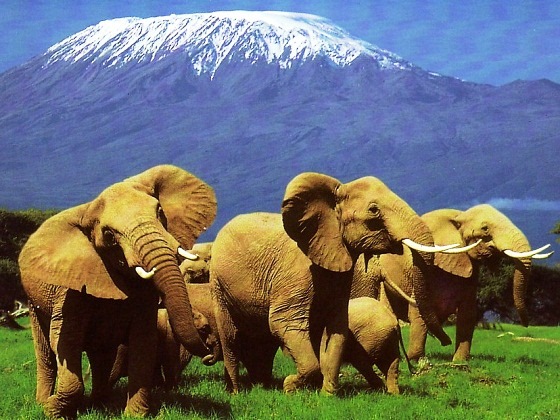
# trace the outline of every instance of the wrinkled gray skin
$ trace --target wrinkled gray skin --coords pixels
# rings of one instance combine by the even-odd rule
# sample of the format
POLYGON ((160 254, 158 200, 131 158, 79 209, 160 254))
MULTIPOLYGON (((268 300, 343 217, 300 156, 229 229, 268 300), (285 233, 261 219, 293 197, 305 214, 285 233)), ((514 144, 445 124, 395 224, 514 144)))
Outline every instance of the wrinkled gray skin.
POLYGON ((385 385, 371 367, 375 364, 385 377, 387 391, 392 394, 399 394, 398 380, 400 356, 399 351, 399 339, 398 322, 394 314, 384 304, 373 298, 364 297, 349 300, 348 320, 349 324, 349 337, 344 353, 344 361, 352 364, 366 379, 373 389, 382 389, 385 385))
MULTIPOLYGON (((227 389, 236 394, 239 388, 239 362, 243 363, 252 382, 268 384, 271 377, 273 361, 278 346, 282 346, 294 359, 298 374, 290 375, 284 380, 284 391, 288 393, 306 385, 323 383, 322 392, 334 394, 338 387, 338 376, 348 329, 348 303, 354 265, 361 253, 370 256, 389 252, 402 253, 406 247, 401 242, 405 237, 425 245, 433 245, 431 234, 418 215, 400 198, 375 177, 366 177, 344 184, 328 176, 315 173, 305 173, 297 176, 288 184, 282 206, 282 214, 256 213, 238 216, 226 224, 219 232, 213 244, 210 265, 210 281, 215 302, 216 319, 224 356, 227 389)), ((417 300, 432 332, 444 342, 451 343, 434 314, 430 314, 425 302, 422 270, 431 263, 433 256, 414 251, 415 259, 423 260, 409 270, 415 286, 417 300)))
POLYGON ((187 259, 182 262, 180 266, 181 271, 183 274, 186 283, 209 283, 209 263, 211 256, 212 242, 207 242, 203 243, 196 243, 191 251, 194 254, 198 255, 198 259, 192 260, 187 259))
MULTIPOLYGON (((158 313, 158 355, 154 375, 154 384, 170 389, 178 385, 182 372, 190 361, 193 355, 179 342, 172 330, 166 308, 159 308, 158 313)), ((223 359, 213 311, 209 283, 202 284, 190 284, 186 285, 194 315, 195 324, 200 336, 210 350, 213 357, 203 360, 204 364, 210 366, 223 359)), ((127 376, 128 354, 127 346, 120 346, 109 380, 111 389, 119 378, 127 376)), ((191 252, 196 252, 196 246, 191 252)))
POLYGON ((30 302, 30 315, 37 365, 37 401, 43 405, 48 417, 75 417, 83 395, 82 352, 86 352, 91 366, 93 399, 101 402, 106 395, 109 375, 119 345, 126 343, 129 347, 130 359, 127 403, 125 413, 133 415, 145 415, 149 409, 149 396, 157 348, 157 318, 158 302, 161 298, 168 311, 172 328, 183 345, 195 354, 205 357, 210 351, 201 339, 195 326, 189 298, 179 266, 178 248, 190 249, 198 236, 212 223, 216 213, 216 202, 213 190, 193 175, 175 166, 161 165, 108 187, 94 200, 62 212, 45 221, 24 246, 19 257, 22 284, 30 302))

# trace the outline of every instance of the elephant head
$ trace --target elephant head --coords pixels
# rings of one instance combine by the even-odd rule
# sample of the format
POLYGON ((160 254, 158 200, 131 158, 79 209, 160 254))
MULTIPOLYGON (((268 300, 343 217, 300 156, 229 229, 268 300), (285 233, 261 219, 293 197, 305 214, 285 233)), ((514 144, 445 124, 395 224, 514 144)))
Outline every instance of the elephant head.
POLYGON ((528 240, 521 230, 506 216, 490 205, 482 204, 470 208, 464 211, 452 209, 441 209, 427 213, 421 217, 431 229, 435 241, 450 241, 459 243, 463 245, 479 244, 463 254, 436 254, 434 261, 435 265, 445 271, 460 277, 469 278, 475 274, 479 264, 489 261, 498 257, 507 257, 512 258, 515 266, 513 282, 514 303, 522 324, 528 326, 528 320, 525 296, 533 258, 546 258, 553 253, 540 254, 548 245, 532 251, 528 240))
POLYGON ((185 282, 190 283, 209 283, 209 265, 211 257, 212 242, 206 242, 204 243, 199 243, 195 244, 191 251, 198 258, 194 259, 186 259, 181 263, 180 268, 184 276, 185 282))
POLYGON ((28 277, 40 277, 44 282, 73 289, 99 298, 112 299, 126 299, 134 295, 136 283, 151 281, 167 308, 172 327, 184 346, 196 355, 208 355, 208 350, 196 332, 187 291, 179 267, 180 255, 192 257, 189 253, 181 250, 191 248, 199 234, 213 222, 216 212, 216 201, 213 189, 193 175, 175 166, 161 165, 108 187, 94 200, 59 213, 45 222, 27 244, 20 258, 20 269, 28 277))
POLYGON ((314 264, 331 271, 343 272, 352 270, 359 255, 364 254, 367 270, 367 261, 375 254, 412 252, 415 263, 408 273, 411 277, 419 310, 431 332, 445 345, 450 344, 451 340, 443 330, 429 301, 425 279, 426 272, 432 264, 433 253, 450 247, 433 247, 432 235, 427 226, 409 205, 378 179, 373 177, 366 177, 344 184, 337 180, 325 175, 314 173, 303 173, 294 178, 287 187, 282 209, 282 213, 285 230, 314 264))

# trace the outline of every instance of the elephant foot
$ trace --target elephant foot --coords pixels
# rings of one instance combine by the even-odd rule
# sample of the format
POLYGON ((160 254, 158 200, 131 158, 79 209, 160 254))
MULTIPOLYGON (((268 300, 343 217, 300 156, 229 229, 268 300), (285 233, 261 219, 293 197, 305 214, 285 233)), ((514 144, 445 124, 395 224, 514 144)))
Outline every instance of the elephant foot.
POLYGON ((456 353, 453 357, 452 363, 454 364, 461 365, 467 365, 470 357, 468 355, 458 354, 456 353))
POLYGON ((140 391, 137 393, 128 400, 124 413, 126 416, 137 417, 145 417, 149 412, 149 400, 148 396, 145 391, 140 391))
POLYGON ((400 394, 400 390, 397 384, 389 384, 388 382, 387 387, 387 392, 392 395, 398 395, 400 394))
POLYGON ((297 375, 290 375, 285 378, 285 379, 283 383, 283 387, 284 393, 289 394, 294 393, 301 385, 300 383, 297 375))
POLYGON ((61 400, 57 395, 51 395, 43 405, 43 409, 46 417, 50 419, 77 419, 77 407, 73 404, 64 404, 61 400))
POLYGON ((330 396, 334 396, 338 393, 339 387, 338 383, 334 383, 333 381, 323 380, 323 385, 321 391, 321 395, 330 396))

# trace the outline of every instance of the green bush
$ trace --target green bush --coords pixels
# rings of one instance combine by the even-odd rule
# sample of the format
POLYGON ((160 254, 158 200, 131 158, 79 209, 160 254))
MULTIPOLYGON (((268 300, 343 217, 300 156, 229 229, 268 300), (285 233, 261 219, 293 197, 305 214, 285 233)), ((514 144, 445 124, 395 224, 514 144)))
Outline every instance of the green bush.
POLYGON ((21 284, 17 262, 18 256, 23 246, 29 237, 41 224, 45 220, 55 214, 56 210, 48 210, 46 211, 34 209, 12 212, 4 209, 0 209, 0 310, 5 310, 12 311, 15 299, 24 300, 25 296, 21 284))

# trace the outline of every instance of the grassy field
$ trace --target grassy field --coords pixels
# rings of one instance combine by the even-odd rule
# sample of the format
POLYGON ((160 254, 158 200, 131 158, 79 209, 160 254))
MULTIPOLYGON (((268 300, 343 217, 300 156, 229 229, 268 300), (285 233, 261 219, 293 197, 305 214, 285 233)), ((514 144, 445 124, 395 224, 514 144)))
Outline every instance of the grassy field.
MULTIPOLYGON (((208 369, 197 360, 187 366, 179 389, 167 393, 159 389, 154 392, 154 419, 203 419, 207 418, 262 419, 417 419, 551 419, 560 417, 560 327, 531 327, 527 329, 514 325, 498 324, 496 329, 476 329, 472 359, 468 365, 458 366, 450 364, 452 347, 440 347, 434 339, 428 338, 429 362, 414 375, 409 374, 405 363, 401 361, 401 374, 399 379, 402 395, 396 396, 370 391, 362 377, 350 366, 344 367, 341 373, 341 391, 338 397, 325 397, 315 390, 303 390, 293 395, 284 395, 281 388, 283 377, 294 370, 291 360, 278 353, 275 365, 275 381, 273 389, 247 388, 237 396, 231 396, 223 390, 221 363, 208 369)), ((0 419, 43 419, 42 409, 34 402, 35 378, 35 364, 30 330, 14 331, 0 328, 0 393, 0 419)), ((113 398, 105 409, 96 410, 86 407, 79 415, 80 419, 109 419, 120 418, 126 397, 126 380, 118 384, 113 398)), ((447 327, 447 332, 453 337, 455 327, 447 327)))

